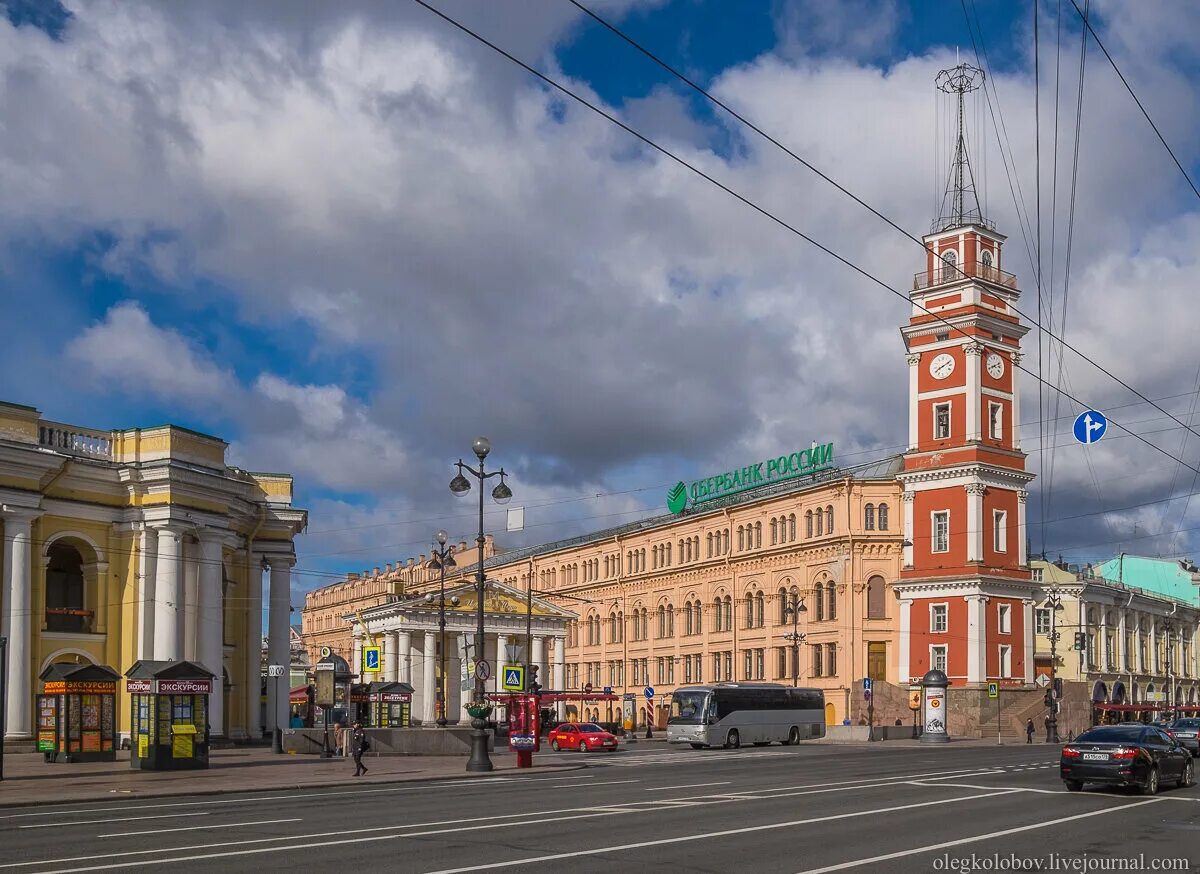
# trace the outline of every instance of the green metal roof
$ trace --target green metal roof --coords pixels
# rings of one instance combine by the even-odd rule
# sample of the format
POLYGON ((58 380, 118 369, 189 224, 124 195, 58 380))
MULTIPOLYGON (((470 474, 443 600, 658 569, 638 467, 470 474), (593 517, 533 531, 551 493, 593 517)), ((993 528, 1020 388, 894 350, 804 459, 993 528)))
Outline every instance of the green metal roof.
POLYGON ((1200 606, 1200 587, 1192 581, 1192 575, 1177 560, 1144 557, 1126 554, 1122 557, 1111 559, 1095 566, 1093 570, 1095 574, 1104 578, 1193 605, 1200 606))

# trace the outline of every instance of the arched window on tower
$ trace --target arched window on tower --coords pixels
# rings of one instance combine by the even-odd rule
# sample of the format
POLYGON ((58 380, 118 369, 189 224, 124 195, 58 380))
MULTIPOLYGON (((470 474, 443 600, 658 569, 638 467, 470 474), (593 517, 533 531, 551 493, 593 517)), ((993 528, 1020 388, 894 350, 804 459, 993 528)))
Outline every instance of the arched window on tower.
POLYGON ((776 545, 778 541, 777 522, 776 516, 770 519, 770 542, 772 546, 776 545))
POLYGON ((762 525, 761 521, 755 523, 754 527, 755 531, 755 548, 761 548, 762 544, 762 525))
POLYGON ((941 256, 945 266, 940 270, 940 276, 937 278, 939 282, 947 282, 952 281, 958 275, 957 264, 957 254, 955 250, 951 249, 944 252, 941 256))
POLYGON ((886 619, 885 582, 882 576, 875 575, 869 578, 867 585, 867 602, 866 613, 868 619, 886 619))

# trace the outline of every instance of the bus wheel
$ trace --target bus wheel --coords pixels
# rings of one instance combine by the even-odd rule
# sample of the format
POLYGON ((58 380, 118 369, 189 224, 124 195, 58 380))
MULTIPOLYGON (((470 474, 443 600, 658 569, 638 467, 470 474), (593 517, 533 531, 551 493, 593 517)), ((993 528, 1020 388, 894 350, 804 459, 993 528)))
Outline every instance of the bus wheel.
POLYGON ((789 732, 787 743, 787 745, 799 745, 800 741, 800 735, 798 727, 792 726, 789 732))
POLYGON ((735 729, 729 731, 727 738, 726 748, 737 749, 740 747, 740 737, 739 732, 735 729))

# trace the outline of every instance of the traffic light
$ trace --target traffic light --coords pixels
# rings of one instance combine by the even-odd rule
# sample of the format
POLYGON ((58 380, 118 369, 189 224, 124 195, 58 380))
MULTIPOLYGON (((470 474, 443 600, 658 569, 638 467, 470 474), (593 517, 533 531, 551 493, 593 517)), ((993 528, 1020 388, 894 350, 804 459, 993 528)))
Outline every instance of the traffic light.
POLYGON ((1046 689, 1044 696, 1044 706, 1048 708, 1052 706, 1053 702, 1052 692, 1050 689, 1046 689))
POLYGON ((1061 699, 1063 696, 1063 681, 1061 677, 1055 677, 1052 688, 1053 688, 1053 699, 1061 699))
POLYGON ((527 687, 529 692, 536 694, 541 692, 541 686, 538 680, 538 666, 533 664, 527 665, 527 687))
POLYGON ((1075 632, 1074 637, 1074 644, 1073 649, 1081 652, 1086 648, 1087 636, 1085 632, 1075 632))

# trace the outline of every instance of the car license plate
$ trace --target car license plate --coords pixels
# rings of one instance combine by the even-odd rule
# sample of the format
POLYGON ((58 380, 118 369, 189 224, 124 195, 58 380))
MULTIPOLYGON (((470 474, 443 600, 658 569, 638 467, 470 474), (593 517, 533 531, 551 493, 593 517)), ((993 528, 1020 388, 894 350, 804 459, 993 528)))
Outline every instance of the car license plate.
POLYGON ((1194 738, 1197 736, 1196 733, 1190 732, 1179 732, 1176 736, 1183 738, 1194 738))
POLYGON ((1082 759, 1092 761, 1105 761, 1109 760, 1109 755, 1105 753, 1082 753, 1082 759))

